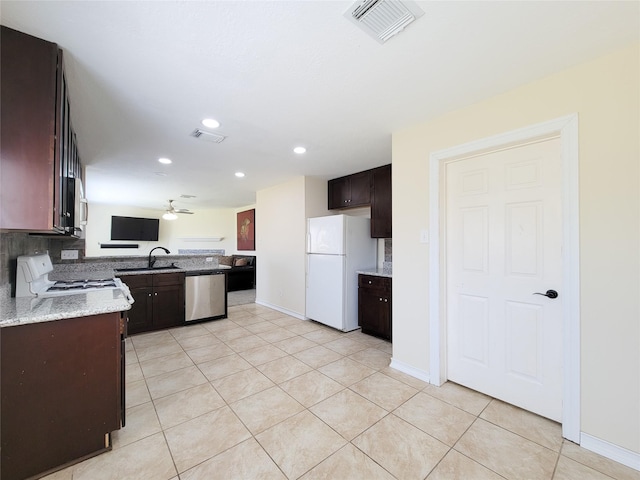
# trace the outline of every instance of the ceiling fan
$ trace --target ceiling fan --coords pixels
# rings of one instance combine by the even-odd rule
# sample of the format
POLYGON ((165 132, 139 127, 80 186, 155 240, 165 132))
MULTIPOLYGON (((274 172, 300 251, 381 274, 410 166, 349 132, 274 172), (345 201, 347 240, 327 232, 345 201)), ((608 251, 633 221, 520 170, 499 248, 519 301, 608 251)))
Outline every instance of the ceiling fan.
POLYGON ((187 209, 178 209, 173 206, 173 200, 168 200, 169 204, 168 208, 164 214, 163 214, 162 218, 166 220, 174 220, 178 218, 176 214, 192 214, 195 213, 187 209))

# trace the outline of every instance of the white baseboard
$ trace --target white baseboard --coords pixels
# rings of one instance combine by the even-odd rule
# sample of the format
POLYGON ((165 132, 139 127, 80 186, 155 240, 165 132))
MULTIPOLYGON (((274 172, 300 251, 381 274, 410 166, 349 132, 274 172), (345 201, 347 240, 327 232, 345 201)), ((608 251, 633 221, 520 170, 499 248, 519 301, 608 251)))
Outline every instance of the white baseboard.
POLYGON ((391 360, 390 367, 407 374, 413 377, 426 382, 429 383, 429 373, 409 365, 393 358, 391 360))
POLYGON ((640 471, 640 453, 637 453, 585 433, 581 431, 580 440, 580 446, 586 449, 610 459, 636 470, 640 471))
POLYGON ((301 320, 309 320, 303 315, 299 314, 299 313, 288 310, 279 306, 273 305, 266 302, 264 302, 256 298, 255 303, 283 313, 301 320))

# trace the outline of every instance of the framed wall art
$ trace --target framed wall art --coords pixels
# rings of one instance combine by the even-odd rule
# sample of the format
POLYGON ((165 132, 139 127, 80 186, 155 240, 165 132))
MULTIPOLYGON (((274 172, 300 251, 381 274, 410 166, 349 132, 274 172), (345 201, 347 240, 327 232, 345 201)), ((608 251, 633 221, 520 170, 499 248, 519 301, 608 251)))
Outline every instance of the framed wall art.
POLYGON ((237 213, 237 250, 255 250, 255 209, 249 210, 237 213))

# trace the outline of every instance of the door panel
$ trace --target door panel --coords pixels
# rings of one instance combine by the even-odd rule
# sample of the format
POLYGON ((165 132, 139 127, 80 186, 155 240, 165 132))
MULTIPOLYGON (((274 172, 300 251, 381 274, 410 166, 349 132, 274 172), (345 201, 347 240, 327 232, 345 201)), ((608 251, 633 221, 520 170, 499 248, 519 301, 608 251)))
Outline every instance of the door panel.
POLYGON ((480 273, 487 273, 488 253, 487 233, 488 227, 488 212, 486 207, 461 209, 462 220, 463 236, 462 255, 463 269, 468 272, 473 271, 480 273))
POLYGON ((555 299, 532 294, 559 288, 562 282, 561 267, 562 230, 561 215, 561 160, 560 141, 556 138, 449 162, 445 169, 446 201, 445 223, 447 338, 447 367, 449 379, 552 419, 560 421, 562 408, 562 317, 562 295, 555 299))
POLYGON ((506 253, 507 275, 514 276, 526 276, 539 277, 542 265, 542 202, 526 204, 511 204, 506 206, 506 253))
POLYGON ((476 364, 477 366, 488 367, 488 346, 489 342, 488 335, 488 298, 466 295, 460 295, 459 301, 460 309, 458 318, 461 320, 460 353, 462 359, 476 364))
POLYGON ((171 285, 154 287, 153 306, 153 320, 154 328, 177 326, 184 324, 185 313, 184 300, 184 284, 179 285, 171 285))
POLYGON ((541 306, 515 302, 507 302, 506 322, 507 328, 507 347, 506 372, 511 375, 517 376, 540 383, 542 383, 541 375, 542 371, 541 358, 541 350, 542 340, 540 336, 542 329, 541 306))

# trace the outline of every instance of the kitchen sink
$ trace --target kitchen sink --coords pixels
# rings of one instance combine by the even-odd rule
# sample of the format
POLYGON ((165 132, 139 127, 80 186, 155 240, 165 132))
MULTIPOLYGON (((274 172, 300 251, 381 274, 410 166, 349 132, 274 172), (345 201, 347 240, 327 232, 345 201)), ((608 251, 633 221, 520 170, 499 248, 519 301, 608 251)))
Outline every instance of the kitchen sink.
POLYGON ((180 269, 181 267, 174 265, 170 265, 166 266, 155 266, 150 268, 148 267, 140 267, 122 268, 114 269, 115 272, 123 272, 146 271, 154 271, 159 270, 176 269, 180 269))

